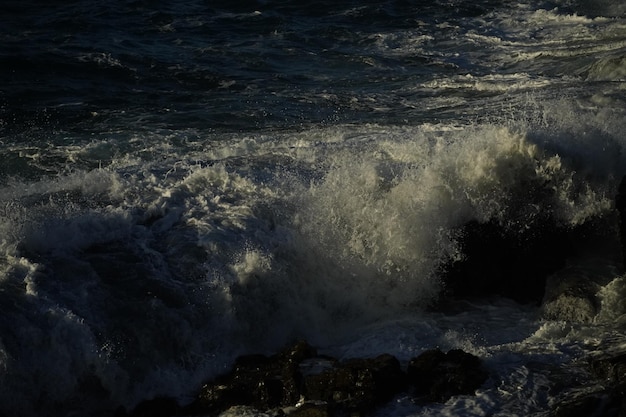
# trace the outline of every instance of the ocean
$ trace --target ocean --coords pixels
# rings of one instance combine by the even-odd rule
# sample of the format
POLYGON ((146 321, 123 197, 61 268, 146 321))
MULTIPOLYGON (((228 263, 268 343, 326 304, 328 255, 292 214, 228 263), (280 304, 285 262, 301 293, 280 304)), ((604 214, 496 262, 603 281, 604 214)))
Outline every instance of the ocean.
MULTIPOLYGON (((589 358, 626 350, 626 283, 617 233, 615 197, 626 168, 626 2, 603 0, 452 0, 320 1, 184 0, 178 2, 127 0, 121 2, 4 0, 0 11, 0 416, 106 416, 161 395, 189 403, 205 381, 228 370, 239 354, 274 352, 295 340, 304 339, 323 353, 344 359, 390 353, 405 362, 427 349, 461 349, 480 357, 489 371, 489 380, 472 396, 457 396, 442 404, 419 404, 402 397, 374 412, 378 416, 546 416, 558 401, 586 393, 584 362, 589 358), (540 304, 519 301, 469 281, 472 297, 442 303, 450 294, 445 271, 467 259, 465 224, 496 224, 504 234, 522 239, 545 230, 546 222, 565 230, 589 226, 559 273, 597 284, 593 314, 584 315, 578 297, 564 298, 560 312, 548 315, 540 304)), ((506 288, 515 271, 499 268, 497 288, 506 288)), ((499 261, 483 258, 481 269, 499 261)))

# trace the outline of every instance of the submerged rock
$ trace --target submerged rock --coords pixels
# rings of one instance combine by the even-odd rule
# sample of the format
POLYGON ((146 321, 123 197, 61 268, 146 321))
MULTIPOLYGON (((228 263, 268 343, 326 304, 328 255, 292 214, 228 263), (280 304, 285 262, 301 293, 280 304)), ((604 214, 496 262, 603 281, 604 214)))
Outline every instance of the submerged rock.
POLYGON ((478 357, 457 349, 444 353, 438 349, 426 351, 409 362, 408 369, 408 381, 414 388, 414 395, 419 399, 427 401, 444 402, 453 396, 462 394, 471 395, 487 380, 488 375, 478 357))
POLYGON ((592 376, 589 387, 576 397, 562 400, 556 404, 550 414, 551 417, 578 417, 597 416, 626 417, 626 352, 614 355, 604 356, 600 358, 592 358, 589 363, 592 376), (594 381, 593 376, 599 379, 594 381))
POLYGON ((606 410, 605 415, 613 415, 617 417, 626 417, 626 353, 620 353, 601 358, 591 360, 591 368, 595 375, 605 381, 607 387, 606 394, 603 398, 603 406, 606 410))

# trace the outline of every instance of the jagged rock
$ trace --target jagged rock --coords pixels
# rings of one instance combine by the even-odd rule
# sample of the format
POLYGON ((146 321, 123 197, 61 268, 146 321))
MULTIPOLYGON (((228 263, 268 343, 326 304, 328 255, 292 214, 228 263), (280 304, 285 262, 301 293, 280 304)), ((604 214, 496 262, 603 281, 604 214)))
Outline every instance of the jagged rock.
POLYGON ((300 397, 301 375, 298 368, 299 363, 303 360, 316 355, 316 351, 304 342, 300 342, 284 351, 271 357, 260 355, 251 355, 240 357, 236 361, 232 372, 217 378, 213 381, 205 384, 195 402, 190 405, 185 412, 192 414, 216 414, 235 405, 244 405, 253 407, 259 410, 266 410, 278 407, 293 405, 297 403, 300 397))
POLYGON ((414 395, 420 399, 427 401, 445 402, 452 396, 464 394, 473 394, 487 380, 488 376, 479 358, 475 356, 457 349, 444 353, 438 349, 432 349, 424 352, 409 362, 408 369, 408 381, 414 388, 414 395))
POLYGON ((611 211, 578 225, 562 225, 556 220, 549 217, 534 221, 523 228, 508 228, 494 220, 484 223, 470 221, 459 229, 459 243, 463 256, 461 260, 442 266, 442 275, 447 295, 456 298, 468 298, 493 295, 506 297, 522 303, 531 303, 539 305, 543 300, 548 277, 566 267, 569 261, 579 259, 583 255, 588 258, 602 258, 610 263, 621 264, 621 250, 626 250, 626 201, 621 213, 622 237, 623 243, 620 248, 619 234, 617 229, 618 213, 611 211))
POLYGON ((350 412, 363 413, 389 400, 405 388, 405 376, 397 359, 391 355, 385 354, 372 359, 354 359, 341 363, 334 363, 330 361, 317 372, 305 372, 304 377, 304 397, 308 400, 317 400, 329 403, 332 408, 350 412))
MULTIPOLYGON (((565 267, 568 260, 577 258, 583 253, 618 261, 622 264, 626 262, 626 175, 620 184, 615 201, 616 210, 605 213, 578 225, 565 225, 552 215, 551 210, 531 211, 536 203, 538 208, 551 193, 550 189, 540 182, 527 184, 526 192, 512 196, 509 212, 503 217, 510 220, 506 225, 494 218, 486 222, 471 221, 459 228, 459 243, 463 256, 461 260, 442 266, 443 277, 447 294, 457 298, 491 295, 508 297, 519 302, 539 304, 543 299, 547 277, 565 267)), ((583 298, 578 300, 583 308, 593 310, 593 303, 583 298)))
MULTIPOLYGON (((273 356, 251 355, 238 358, 232 371, 205 384, 196 400, 182 410, 184 415, 195 415, 214 416, 235 406, 247 406, 259 411, 302 417, 355 416, 366 415, 408 388, 407 373, 403 371, 397 358, 387 353, 373 358, 358 358, 342 361, 326 356, 317 355, 316 350, 304 342, 301 342, 273 356)), ((454 350, 445 354, 439 351, 430 351, 414 359, 409 366, 409 374, 418 396, 429 401, 443 401, 453 395, 470 394, 488 378, 478 358, 459 350, 454 350)))
POLYGON ((533 225, 533 228, 525 231, 507 229, 495 221, 484 223, 470 221, 460 231, 460 246, 464 255, 463 259, 444 267, 444 277, 447 293, 457 298, 490 295, 504 296, 519 302, 539 304, 543 297, 546 277, 565 265, 565 260, 572 250, 569 245, 572 239, 567 238, 567 231, 547 222, 533 225))

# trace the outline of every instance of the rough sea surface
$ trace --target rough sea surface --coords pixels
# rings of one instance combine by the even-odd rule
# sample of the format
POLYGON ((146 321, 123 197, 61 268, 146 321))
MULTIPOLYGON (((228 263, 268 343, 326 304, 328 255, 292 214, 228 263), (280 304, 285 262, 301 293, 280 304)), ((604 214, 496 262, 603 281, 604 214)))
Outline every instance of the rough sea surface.
POLYGON ((626 2, 605 0, 263 1, 4 1, 0 6, 0 415, 10 416, 105 416, 156 396, 171 396, 188 403, 206 380, 228 369, 238 354, 271 353, 299 337, 337 358, 393 353, 404 363, 428 348, 460 348, 483 359, 491 377, 475 396, 456 396, 444 404, 420 405, 402 397, 377 412, 381 416, 544 416, 561 398, 579 395, 585 358, 626 350, 626 282, 615 242, 578 243, 581 250, 568 272, 600 282, 596 315, 546 317, 539 307, 487 296, 444 311, 431 309, 445 291, 441 270, 464 257, 459 232, 468 221, 496 222, 512 233, 523 232, 545 213, 562 227, 575 227, 612 214, 618 185, 626 170, 626 2), (542 199, 524 199, 529 182, 547 184, 542 199))

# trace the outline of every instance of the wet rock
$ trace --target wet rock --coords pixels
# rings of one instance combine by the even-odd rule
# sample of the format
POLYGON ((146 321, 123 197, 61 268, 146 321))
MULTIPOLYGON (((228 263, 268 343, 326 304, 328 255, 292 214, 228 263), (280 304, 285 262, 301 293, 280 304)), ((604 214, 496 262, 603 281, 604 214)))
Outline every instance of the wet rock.
POLYGON ((463 259, 444 267, 444 280, 448 294, 457 298, 464 298, 489 295, 503 296, 519 302, 539 304, 542 300, 547 276, 563 267, 566 259, 573 251, 568 242, 573 241, 568 237, 568 231, 560 228, 549 222, 533 224, 528 230, 509 230, 495 221, 483 223, 471 221, 460 230, 460 246, 464 255, 463 259))
POLYGON ((414 395, 419 399, 425 401, 445 402, 452 396, 465 394, 472 395, 488 379, 488 374, 484 368, 480 359, 475 356, 457 349, 444 353, 438 349, 426 351, 409 362, 408 369, 408 381, 414 388, 414 395))
POLYGON ((405 388, 406 378, 397 359, 391 355, 386 354, 370 359, 354 359, 340 363, 329 362, 318 372, 304 372, 304 397, 308 400, 314 400, 327 402, 333 410, 340 410, 352 413, 364 413, 378 405, 385 403, 405 388))
POLYGON ((250 406, 258 410, 265 411, 282 407, 290 410, 288 415, 307 416, 322 416, 342 413, 363 414, 384 403, 405 388, 405 374, 402 370, 399 362, 394 356, 385 354, 372 359, 354 359, 342 362, 328 356, 318 356, 313 348, 303 342, 274 356, 252 355, 242 357, 237 360, 231 372, 205 384, 195 402, 185 410, 189 414, 204 414, 215 415, 236 405, 250 406))
POLYGON ((298 367, 300 362, 316 355, 316 351, 304 342, 300 342, 274 356, 254 355, 243 356, 237 359, 231 372, 205 384, 195 402, 188 407, 186 411, 191 414, 216 414, 235 405, 251 406, 259 410, 266 410, 278 407, 296 404, 300 397, 301 375, 298 367))
POLYGON ((472 393, 488 378, 478 358, 459 350, 454 350, 445 354, 440 351, 430 351, 414 359, 409 366, 409 376, 402 369, 398 359, 391 355, 385 354, 372 358, 358 358, 342 361, 328 356, 318 355, 315 350, 303 341, 273 356, 251 355, 238 358, 232 371, 205 384, 195 401, 183 410, 183 415, 214 416, 235 406, 243 406, 266 413, 299 417, 360 416, 366 415, 408 389, 409 377, 417 395, 426 401, 444 401, 452 395, 472 393))
MULTIPOLYGON (((512 195, 509 211, 502 217, 510 220, 505 224, 495 219, 485 222, 471 221, 459 228, 459 244, 464 258, 443 266, 442 274, 448 296, 463 298, 490 295, 507 297, 519 302, 540 304, 544 297, 545 286, 548 277, 566 266, 568 260, 577 259, 582 255, 603 257, 612 261, 617 259, 622 268, 626 262, 626 175, 622 180, 615 198, 615 210, 604 213, 577 225, 564 224, 554 217, 550 210, 538 210, 541 205, 550 200, 551 188, 540 182, 532 182, 519 189, 525 191, 518 195, 512 195)), ((573 298, 586 313, 593 315, 595 300, 569 293, 564 296, 573 298)))

